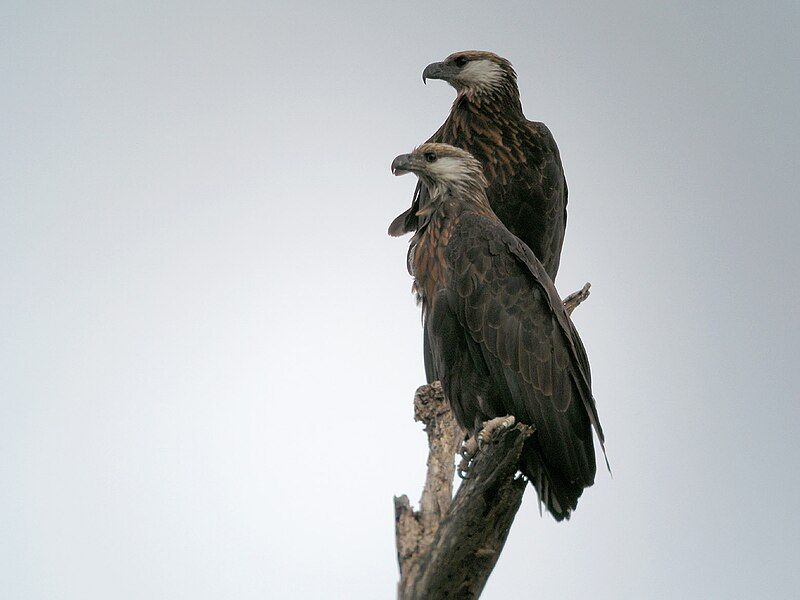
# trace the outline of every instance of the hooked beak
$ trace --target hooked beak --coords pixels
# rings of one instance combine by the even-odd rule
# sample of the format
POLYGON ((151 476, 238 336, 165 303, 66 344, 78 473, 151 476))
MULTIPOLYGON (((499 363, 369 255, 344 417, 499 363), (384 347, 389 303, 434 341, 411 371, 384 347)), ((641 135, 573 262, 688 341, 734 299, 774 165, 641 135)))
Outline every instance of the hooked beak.
POLYGON ((447 80, 455 75, 453 67, 442 62, 436 62, 428 65, 424 70, 422 74, 423 83, 426 83, 427 79, 434 79, 447 80))
POLYGON ((404 175, 412 171, 412 154, 403 154, 398 156, 392 161, 391 168, 392 173, 396 176, 404 175))

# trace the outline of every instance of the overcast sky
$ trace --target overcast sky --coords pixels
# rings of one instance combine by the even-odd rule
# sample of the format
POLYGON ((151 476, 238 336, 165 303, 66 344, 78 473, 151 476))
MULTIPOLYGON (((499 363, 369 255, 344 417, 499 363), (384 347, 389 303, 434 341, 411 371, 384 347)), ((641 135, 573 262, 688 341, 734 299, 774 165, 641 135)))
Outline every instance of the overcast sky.
POLYGON ((615 478, 601 471, 568 524, 539 517, 533 491, 529 490, 484 598, 791 598, 800 584, 800 451, 798 219, 800 155, 800 6, 797 2, 573 5, 569 3, 314 3, 291 6, 267 3, 4 3, 0 11, 0 575, 4 599, 390 598, 396 589, 392 495, 420 496, 426 438, 412 418, 412 395, 423 379, 420 321, 405 268, 406 240, 386 236, 387 223, 408 204, 415 179, 391 177, 390 160, 426 139, 443 122, 455 93, 442 82, 421 83, 423 66, 460 49, 488 49, 509 58, 517 68, 525 115, 548 124, 561 149, 570 191, 568 228, 557 286, 564 295, 592 281, 592 296, 574 315, 592 364, 593 383, 615 478))

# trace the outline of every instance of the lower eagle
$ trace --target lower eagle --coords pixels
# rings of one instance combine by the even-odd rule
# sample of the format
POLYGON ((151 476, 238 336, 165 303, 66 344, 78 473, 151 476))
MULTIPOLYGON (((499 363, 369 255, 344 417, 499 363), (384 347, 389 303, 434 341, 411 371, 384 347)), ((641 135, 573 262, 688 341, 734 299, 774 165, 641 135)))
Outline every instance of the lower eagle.
POLYGON ((534 427, 534 434, 527 440, 520 459, 520 469, 535 488, 540 501, 557 521, 568 519, 584 489, 594 483, 596 465, 592 428, 603 445, 604 438, 591 388, 589 364, 583 344, 543 266, 529 248, 506 229, 490 207, 486 194, 487 183, 480 164, 470 153, 446 144, 428 143, 394 159, 391 170, 397 175, 413 172, 429 192, 417 212, 418 227, 412 239, 409 261, 416 291, 422 305, 426 341, 430 348, 425 367, 429 381, 439 380, 459 424, 476 437, 486 422, 505 427, 515 420, 534 427))

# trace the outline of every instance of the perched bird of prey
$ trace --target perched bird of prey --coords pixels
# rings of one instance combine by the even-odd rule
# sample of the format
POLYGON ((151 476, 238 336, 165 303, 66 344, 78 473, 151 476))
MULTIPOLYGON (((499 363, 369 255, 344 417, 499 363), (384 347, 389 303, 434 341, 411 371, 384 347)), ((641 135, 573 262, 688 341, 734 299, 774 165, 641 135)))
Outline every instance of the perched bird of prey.
POLYGON ((432 375, 441 382, 458 423, 474 436, 488 422, 508 426, 516 420, 536 428, 523 449, 520 468, 536 489, 541 502, 558 521, 569 517, 584 489, 593 484, 596 469, 592 426, 602 444, 604 439, 591 389, 588 361, 581 341, 547 273, 532 251, 508 230, 491 209, 481 165, 470 153, 446 144, 425 143, 411 153, 398 156, 391 165, 394 174, 415 173, 427 192, 418 196, 416 232, 412 238, 409 259, 416 292, 421 300, 424 326, 430 350, 432 375))
MULTIPOLYGON (((507 228, 530 248, 542 264, 550 278, 554 281, 558 270, 566 223, 567 188, 558 148, 549 130, 543 123, 528 121, 523 114, 515 71, 509 61, 490 52, 466 51, 452 54, 443 61, 428 65, 423 72, 423 80, 440 79, 448 82, 457 90, 457 96, 446 120, 427 142, 446 143, 466 150, 481 162, 488 181, 487 195, 492 209, 507 228)), ((415 190, 411 208, 396 218, 390 226, 389 233, 395 236, 417 230, 420 220, 416 212, 426 203, 424 186, 420 183, 415 190)))

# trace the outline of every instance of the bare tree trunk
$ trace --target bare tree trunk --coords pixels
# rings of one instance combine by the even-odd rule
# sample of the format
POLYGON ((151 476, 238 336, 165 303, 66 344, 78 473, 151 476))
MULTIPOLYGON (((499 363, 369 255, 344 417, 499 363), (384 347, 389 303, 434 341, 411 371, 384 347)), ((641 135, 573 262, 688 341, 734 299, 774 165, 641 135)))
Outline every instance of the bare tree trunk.
POLYGON ((461 485, 455 498, 451 500, 455 453, 464 435, 454 419, 438 383, 419 387, 415 396, 415 418, 425 423, 429 444, 428 472, 419 510, 414 512, 406 495, 395 498, 396 538, 401 577, 397 596, 402 599, 478 598, 499 557, 522 499, 526 484, 524 479, 515 477, 523 442, 533 431, 527 426, 519 425, 499 434, 492 443, 483 447, 470 468, 469 477, 461 485))

